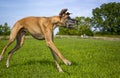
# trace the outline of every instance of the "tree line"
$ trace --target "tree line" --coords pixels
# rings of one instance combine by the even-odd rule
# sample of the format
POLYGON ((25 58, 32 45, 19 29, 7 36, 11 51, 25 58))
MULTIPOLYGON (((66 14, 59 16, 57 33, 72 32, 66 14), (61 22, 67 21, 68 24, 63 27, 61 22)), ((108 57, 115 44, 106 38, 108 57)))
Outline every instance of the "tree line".
MULTIPOLYGON (((108 3, 107 4, 105 3, 100 6, 101 7, 96 7, 96 8, 92 10, 92 15, 94 16, 90 17, 78 16, 74 18, 78 21, 78 25, 76 25, 74 29, 63 28, 61 27, 59 28, 59 32, 56 34, 63 35, 80 35, 78 36, 85 34, 89 36, 93 36, 94 34, 101 35, 120 35, 120 3, 118 2, 119 3, 115 2, 112 2, 108 3)), ((10 33, 10 28, 6 22, 4 25, 0 25, 0 35, 9 35, 10 33)))

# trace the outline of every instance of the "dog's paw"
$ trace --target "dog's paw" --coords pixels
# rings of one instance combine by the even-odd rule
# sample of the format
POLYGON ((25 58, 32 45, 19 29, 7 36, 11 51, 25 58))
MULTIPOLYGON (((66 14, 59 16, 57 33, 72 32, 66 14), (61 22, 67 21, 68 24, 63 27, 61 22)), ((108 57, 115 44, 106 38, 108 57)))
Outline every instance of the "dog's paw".
POLYGON ((57 64, 57 68, 60 73, 64 73, 63 72, 62 68, 58 65, 60 64, 57 64))
POLYGON ((67 59, 64 63, 66 64, 64 65, 70 66, 72 63, 69 61, 67 59))
POLYGON ((6 65, 7 69, 9 66, 9 62, 7 60, 6 65))

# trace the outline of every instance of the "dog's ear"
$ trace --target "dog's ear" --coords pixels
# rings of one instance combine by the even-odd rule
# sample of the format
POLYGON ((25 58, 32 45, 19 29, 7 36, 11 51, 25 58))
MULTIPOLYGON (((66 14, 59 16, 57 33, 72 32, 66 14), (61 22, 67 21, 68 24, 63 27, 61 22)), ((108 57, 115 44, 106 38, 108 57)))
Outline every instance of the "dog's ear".
POLYGON ((66 13, 68 9, 62 9, 60 13, 59 14, 60 18, 61 17, 66 13))

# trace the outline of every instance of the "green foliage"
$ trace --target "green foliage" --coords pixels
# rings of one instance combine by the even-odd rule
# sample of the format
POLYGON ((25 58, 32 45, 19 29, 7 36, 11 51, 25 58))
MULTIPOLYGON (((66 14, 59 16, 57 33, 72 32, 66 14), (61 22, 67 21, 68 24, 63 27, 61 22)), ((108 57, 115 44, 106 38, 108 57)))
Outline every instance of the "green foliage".
POLYGON ((91 20, 92 22, 91 18, 87 17, 77 17, 75 18, 78 22, 78 26, 77 24, 74 29, 62 28, 61 26, 59 29, 59 33, 57 34, 64 35, 81 35, 85 34, 89 36, 93 36, 93 33, 91 29, 91 20))
POLYGON ((103 33, 109 33, 115 35, 113 34, 117 34, 120 35, 120 3, 112 2, 111 3, 103 4, 98 8, 98 7, 94 9, 93 10, 93 25, 95 28, 99 28, 99 30, 103 33))
POLYGON ((76 29, 70 29, 62 27, 59 27, 59 32, 56 34, 63 35, 77 35, 74 33, 78 33, 76 31, 76 29))
MULTIPOLYGON (((12 49, 13 48, 15 44, 11 45, 5 54, 4 58, 1 62, 0 60, 0 78, 120 78, 120 41, 110 41, 100 40, 84 39, 70 38, 64 39, 66 38, 62 38, 60 39, 55 39, 55 43, 56 45, 64 56, 71 61, 72 61, 72 65, 70 66, 66 66, 62 63, 64 62, 59 61, 62 68, 63 68, 64 72, 65 73, 59 73, 55 67, 54 62, 52 55, 46 44, 44 41, 40 41, 33 39, 27 39, 24 45, 21 49, 14 53, 11 59, 9 68, 6 68, 5 65, 6 60, 8 51, 12 49)), ((6 40, 2 40, 3 41, 0 41, 0 50, 1 52, 3 47, 7 42, 6 40)))
POLYGON ((7 23, 4 23, 4 25, 0 25, 0 37, 1 35, 5 36, 10 34, 10 28, 7 23))

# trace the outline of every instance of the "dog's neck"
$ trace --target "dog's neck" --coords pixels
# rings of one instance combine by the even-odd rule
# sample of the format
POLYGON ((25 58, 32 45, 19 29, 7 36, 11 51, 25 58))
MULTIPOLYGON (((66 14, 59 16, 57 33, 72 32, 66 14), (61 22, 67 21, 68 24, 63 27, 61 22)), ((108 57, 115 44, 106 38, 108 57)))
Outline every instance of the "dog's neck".
POLYGON ((60 16, 53 16, 51 19, 51 21, 55 28, 63 25, 62 21, 61 20, 60 16))

